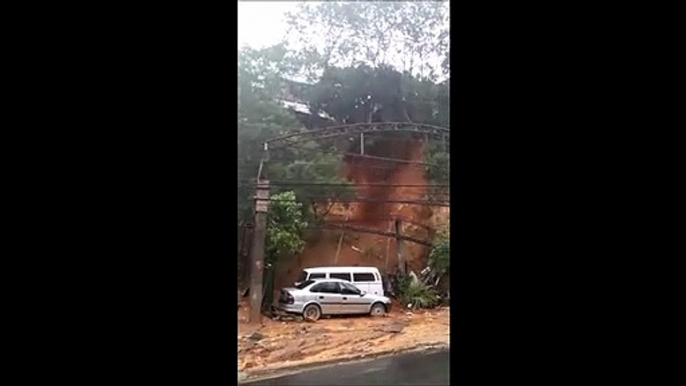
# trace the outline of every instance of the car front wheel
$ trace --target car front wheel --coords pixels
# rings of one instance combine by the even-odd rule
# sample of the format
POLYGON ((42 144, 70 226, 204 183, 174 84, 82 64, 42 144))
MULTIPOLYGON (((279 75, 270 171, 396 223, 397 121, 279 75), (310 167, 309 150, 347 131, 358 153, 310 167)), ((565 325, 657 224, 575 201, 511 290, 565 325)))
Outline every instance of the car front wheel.
POLYGON ((385 306, 381 303, 375 303, 372 307, 370 312, 371 316, 377 317, 379 316, 383 316, 386 312, 385 306))

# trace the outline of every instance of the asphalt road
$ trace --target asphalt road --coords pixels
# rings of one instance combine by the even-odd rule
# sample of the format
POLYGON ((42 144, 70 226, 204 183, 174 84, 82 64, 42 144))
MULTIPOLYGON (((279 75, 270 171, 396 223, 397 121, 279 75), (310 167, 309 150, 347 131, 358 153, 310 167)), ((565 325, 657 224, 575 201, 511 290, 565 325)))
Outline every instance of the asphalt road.
POLYGON ((366 361, 335 365, 285 376, 240 384, 250 386, 257 386, 278 385, 285 386, 318 385, 408 385, 450 385, 450 355, 449 350, 445 350, 419 353, 411 353, 387 357, 366 361))

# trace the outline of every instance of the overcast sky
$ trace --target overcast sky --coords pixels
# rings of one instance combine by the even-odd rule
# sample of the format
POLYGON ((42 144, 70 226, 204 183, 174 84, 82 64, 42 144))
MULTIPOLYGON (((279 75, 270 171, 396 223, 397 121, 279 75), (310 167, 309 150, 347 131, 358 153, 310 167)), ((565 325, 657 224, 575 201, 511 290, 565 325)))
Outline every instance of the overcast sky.
MULTIPOLYGON (((285 14, 290 11, 294 11, 302 1, 238 1, 238 38, 239 48, 247 45, 255 49, 259 49, 280 43, 284 38, 288 29, 285 19, 285 14)), ((431 61, 435 68, 439 68, 443 58, 437 58, 431 61)), ((402 65, 391 58, 391 62, 397 69, 402 69, 402 65)), ((439 80, 443 80, 445 77, 439 74, 439 80)))
POLYGON ((285 35, 287 28, 285 21, 285 13, 294 10, 300 2, 276 1, 238 1, 238 36, 239 48, 246 44, 256 49, 278 44, 285 35))

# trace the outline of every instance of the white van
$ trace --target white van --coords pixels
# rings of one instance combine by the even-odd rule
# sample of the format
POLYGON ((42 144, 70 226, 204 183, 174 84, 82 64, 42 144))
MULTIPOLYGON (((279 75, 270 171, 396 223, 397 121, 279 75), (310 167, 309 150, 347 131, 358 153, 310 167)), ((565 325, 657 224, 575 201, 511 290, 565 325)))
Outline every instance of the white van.
POLYGON ((384 296, 383 284, 381 276, 378 269, 374 267, 319 267, 315 268, 308 268, 304 269, 300 276, 296 285, 306 280, 325 279, 339 279, 349 281, 361 290, 371 294, 384 296))

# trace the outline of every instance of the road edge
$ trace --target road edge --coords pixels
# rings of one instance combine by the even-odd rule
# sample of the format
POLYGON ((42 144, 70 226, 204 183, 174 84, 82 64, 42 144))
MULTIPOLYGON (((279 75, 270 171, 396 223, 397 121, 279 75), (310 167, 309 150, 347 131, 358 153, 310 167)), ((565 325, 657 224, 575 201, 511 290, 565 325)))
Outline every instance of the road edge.
POLYGON ((440 342, 422 343, 405 348, 388 350, 372 353, 360 354, 349 357, 343 357, 298 365, 273 368, 260 369, 253 371, 238 371, 238 382, 254 382, 293 374, 342 364, 347 364, 353 362, 363 362, 388 356, 418 352, 449 349, 451 344, 440 342))

